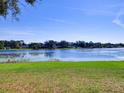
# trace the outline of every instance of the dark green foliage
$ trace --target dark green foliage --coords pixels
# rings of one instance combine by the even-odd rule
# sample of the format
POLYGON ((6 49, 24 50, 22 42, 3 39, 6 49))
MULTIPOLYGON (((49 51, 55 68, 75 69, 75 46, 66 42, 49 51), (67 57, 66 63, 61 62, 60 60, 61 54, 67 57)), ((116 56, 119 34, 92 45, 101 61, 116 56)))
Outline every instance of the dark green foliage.
MULTIPOLYGON (((0 0, 0 16, 6 17, 11 11, 11 15, 14 17, 16 17, 18 13, 19 15, 20 11, 20 6, 22 2, 22 0, 0 0)), ((34 5, 35 2, 39 0, 25 0, 26 3, 32 5, 34 5)))
POLYGON ((62 41, 58 43, 58 47, 61 48, 67 48, 71 47, 71 43, 66 41, 62 41))
POLYGON ((4 43, 4 48, 9 49, 18 49, 23 48, 23 47, 25 44, 23 40, 17 41, 12 40, 10 41, 2 41, 0 42, 4 43))
POLYGON ((4 16, 7 15, 7 7, 8 9, 7 1, 3 0, 0 0, 0 15, 4 16))
POLYGON ((0 49, 4 49, 4 42, 0 41, 0 49))
POLYGON ((26 2, 32 5, 33 5, 36 0, 25 0, 26 2))
POLYGON ((31 43, 31 45, 30 43, 28 47, 32 49, 42 49, 43 48, 43 44, 41 43, 31 43))
POLYGON ((57 42, 52 40, 48 40, 50 41, 46 41, 44 44, 44 48, 52 49, 56 49, 57 47, 57 42))
POLYGON ((77 41, 75 45, 79 47, 86 48, 84 47, 88 47, 85 45, 87 45, 85 41, 77 41))
POLYGON ((17 48, 15 49, 20 49, 21 47, 21 41, 11 41, 10 44, 10 48, 12 49, 17 48))

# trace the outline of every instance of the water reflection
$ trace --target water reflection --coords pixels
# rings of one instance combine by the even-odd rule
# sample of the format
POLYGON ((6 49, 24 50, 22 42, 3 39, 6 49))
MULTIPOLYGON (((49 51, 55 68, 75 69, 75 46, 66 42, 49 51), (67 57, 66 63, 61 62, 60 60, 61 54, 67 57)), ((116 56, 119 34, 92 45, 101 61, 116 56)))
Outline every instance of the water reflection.
POLYGON ((124 60, 124 49, 108 49, 104 48, 106 49, 74 49, 58 50, 0 50, 0 62, 11 62, 15 61, 13 62, 29 61, 46 61, 53 60, 70 61, 87 61, 104 60, 124 60))
POLYGON ((28 54, 31 56, 43 56, 51 58, 54 56, 54 52, 46 52, 40 53, 36 52, 32 52, 28 54))
POLYGON ((9 57, 10 58, 19 57, 23 57, 27 54, 25 53, 11 53, 7 54, 3 53, 4 54, 0 54, 0 58, 8 58, 9 57))
POLYGON ((54 56, 54 52, 47 52, 43 54, 45 55, 45 56, 49 58, 53 58, 54 56))
POLYGON ((31 52, 33 53, 29 53, 29 55, 34 56, 40 56, 44 55, 44 53, 40 53, 34 52, 35 53, 31 52))

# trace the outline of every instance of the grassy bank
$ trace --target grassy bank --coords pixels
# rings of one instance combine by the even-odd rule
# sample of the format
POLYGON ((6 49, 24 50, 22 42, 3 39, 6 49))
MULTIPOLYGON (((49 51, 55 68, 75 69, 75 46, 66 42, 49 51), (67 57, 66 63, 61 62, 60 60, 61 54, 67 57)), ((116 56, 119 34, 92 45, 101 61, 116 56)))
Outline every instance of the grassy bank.
POLYGON ((121 62, 47 62, 27 63, 4 63, 0 64, 0 93, 124 93, 124 61, 119 61, 121 62))

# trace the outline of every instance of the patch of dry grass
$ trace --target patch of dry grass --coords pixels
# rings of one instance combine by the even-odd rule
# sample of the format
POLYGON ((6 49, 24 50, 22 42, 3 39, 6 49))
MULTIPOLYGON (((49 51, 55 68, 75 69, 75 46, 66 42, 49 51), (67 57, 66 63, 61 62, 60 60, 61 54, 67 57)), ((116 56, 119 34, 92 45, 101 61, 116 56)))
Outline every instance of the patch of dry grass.
POLYGON ((116 78, 109 78, 101 79, 89 78, 85 76, 81 75, 71 74, 65 74, 63 75, 59 73, 52 74, 48 73, 44 74, 46 73, 41 74, 39 73, 9 73, 7 74, 1 74, 0 76, 5 77, 1 80, 0 81, 0 93, 124 93, 124 82, 121 80, 118 81, 116 78))
MULTIPOLYGON (((109 69, 103 69, 103 67, 97 68, 93 66, 91 67, 92 66, 82 67, 84 66, 77 67, 74 65, 71 67, 70 65, 69 68, 63 68, 60 64, 60 68, 58 68, 58 66, 55 68, 52 63, 53 68, 49 68, 51 67, 47 65, 46 69, 43 68, 38 65, 38 69, 36 66, 34 69, 35 70, 29 70, 33 68, 30 65, 30 68, 28 70, 26 69, 22 71, 19 70, 19 69, 22 69, 20 67, 15 69, 15 65, 13 71, 11 66, 11 71, 5 71, 5 72, 1 70, 0 75, 0 93, 124 93, 124 82, 123 73, 124 71, 122 67, 121 68, 117 65, 116 69, 110 67, 109 69), (16 69, 18 69, 18 70, 17 72, 16 69)), ((89 65, 93 64, 95 63, 92 63, 89 65)))

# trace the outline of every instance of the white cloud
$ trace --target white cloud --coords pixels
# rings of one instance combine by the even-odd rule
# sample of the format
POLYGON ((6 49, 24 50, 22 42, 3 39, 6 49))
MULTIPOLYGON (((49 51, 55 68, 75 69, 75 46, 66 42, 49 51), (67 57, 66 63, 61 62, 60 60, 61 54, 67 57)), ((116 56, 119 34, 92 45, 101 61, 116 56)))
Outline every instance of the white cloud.
POLYGON ((53 22, 65 24, 75 24, 72 22, 70 22, 65 19, 55 18, 44 18, 47 20, 53 22))
POLYGON ((63 7, 69 9, 76 11, 82 12, 84 14, 94 16, 98 15, 99 16, 111 16, 116 15, 114 11, 110 8, 106 6, 107 7, 98 8, 94 7, 96 8, 92 7, 94 8, 81 8, 67 7, 63 7))
POLYGON ((124 23, 121 21, 120 17, 124 15, 123 9, 122 12, 121 10, 118 14, 117 12, 117 15, 113 21, 111 22, 113 23, 123 28, 124 28, 124 23))
POLYGON ((17 30, 19 31, 15 30, 2 30, 1 32, 0 30, 1 33, 7 36, 23 36, 21 35, 26 36, 33 35, 35 34, 31 31, 23 31, 17 30))
POLYGON ((47 18, 47 20, 58 22, 63 23, 65 23, 65 20, 54 18, 47 18))

